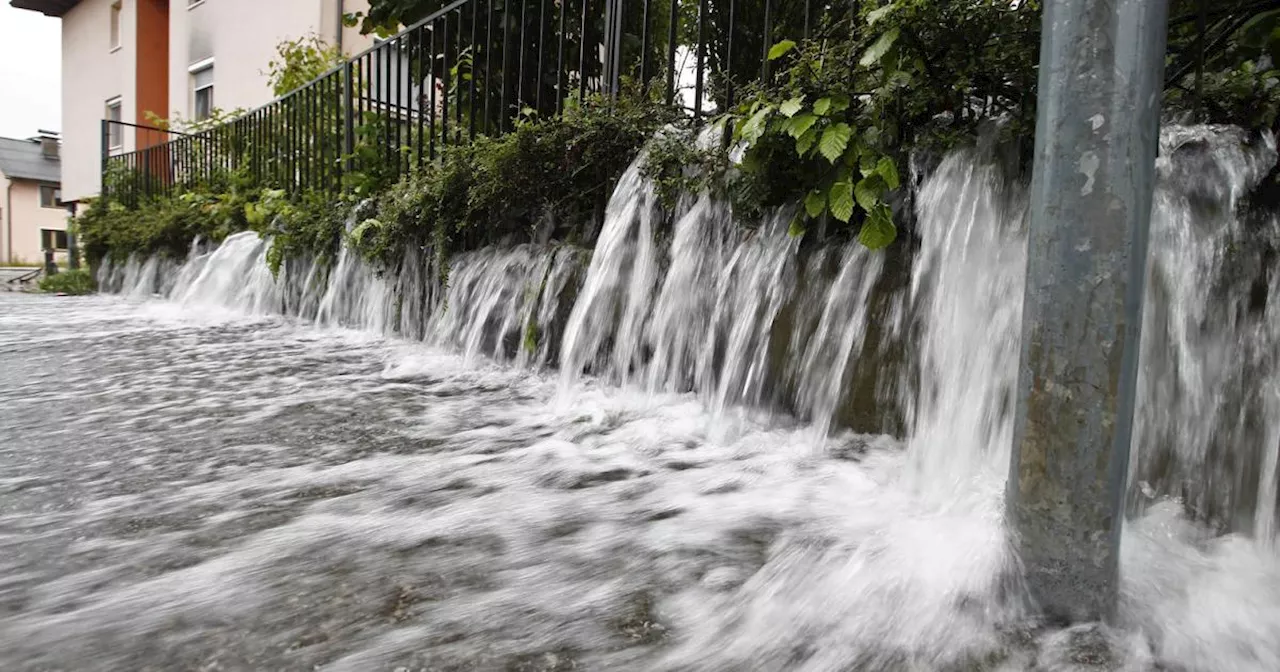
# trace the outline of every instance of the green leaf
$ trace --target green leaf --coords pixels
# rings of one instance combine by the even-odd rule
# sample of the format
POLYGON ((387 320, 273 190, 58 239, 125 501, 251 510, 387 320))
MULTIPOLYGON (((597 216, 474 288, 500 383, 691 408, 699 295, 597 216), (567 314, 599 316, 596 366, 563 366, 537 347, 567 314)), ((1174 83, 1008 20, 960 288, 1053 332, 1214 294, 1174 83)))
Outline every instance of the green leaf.
POLYGON ((884 192, 884 183, 877 174, 861 179, 854 188, 854 192, 858 205, 865 211, 869 213, 881 204, 881 197, 884 192))
POLYGON ((872 250, 882 249, 892 243, 896 238, 896 227, 892 220, 892 211, 885 205, 881 205, 871 212, 863 224, 858 236, 859 243, 872 250))
POLYGON ((864 177, 868 177, 877 174, 877 166, 880 155, 878 151, 864 144, 860 149, 859 165, 860 171, 864 177))
POLYGON ((370 229, 382 229, 382 223, 376 219, 370 219, 365 220, 351 231, 350 238, 358 244, 370 229))
POLYGON ((833 164, 843 155, 852 134, 852 129, 845 122, 829 126, 824 132, 819 143, 819 152, 833 164))
POLYGON ((804 201, 805 212, 812 218, 818 217, 825 211, 827 204, 827 195, 815 189, 809 192, 804 201))
POLYGON ((853 185, 847 181, 840 181, 832 185, 829 196, 829 202, 832 215, 843 222, 847 222, 851 219, 854 209, 853 185))
POLYGON ((784 123, 783 129, 792 137, 798 139, 810 130, 819 117, 809 112, 805 112, 796 115, 784 123))
POLYGON ((892 12, 897 9, 896 3, 891 3, 868 13, 867 18, 868 25, 873 25, 887 16, 892 12))
POLYGON ((783 115, 789 118, 793 117, 803 108, 803 96, 797 96, 781 104, 778 111, 783 115))
POLYGON ((819 136, 818 129, 811 128, 796 139, 796 153, 804 158, 814 146, 819 136))
POLYGON ((883 180, 889 189, 897 189, 900 184, 900 177, 897 168, 896 162, 888 156, 885 156, 880 158, 876 166, 876 172, 883 180))
POLYGON ((768 53, 768 59, 772 61, 780 58, 795 48, 796 44, 793 40, 782 40, 771 47, 768 53))
POLYGON ((804 222, 804 218, 797 214, 790 223, 788 231, 788 235, 795 238, 801 237, 805 234, 806 230, 804 222))
POLYGON ((824 97, 817 100, 814 104, 813 108, 815 113, 823 116, 827 115, 831 107, 831 97, 824 97))
POLYGON ((848 95, 844 94, 836 94, 831 97, 831 108, 830 112, 833 114, 845 111, 850 107, 850 99, 848 95))
POLYGON ((772 105, 768 105, 760 108, 750 118, 745 121, 739 129, 737 134, 741 139, 749 144, 754 144, 763 134, 765 130, 765 122, 774 109, 772 105))
POLYGON ((869 67, 878 63, 896 42, 900 35, 900 31, 896 26, 881 35, 878 40, 869 47, 864 54, 858 64, 863 67, 869 67))

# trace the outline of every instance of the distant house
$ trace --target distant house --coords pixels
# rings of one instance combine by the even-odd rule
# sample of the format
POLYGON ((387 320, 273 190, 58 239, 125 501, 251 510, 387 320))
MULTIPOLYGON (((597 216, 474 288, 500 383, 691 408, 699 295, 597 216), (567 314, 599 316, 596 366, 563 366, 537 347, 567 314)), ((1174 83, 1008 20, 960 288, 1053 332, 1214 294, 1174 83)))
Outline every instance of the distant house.
POLYGON ((154 125, 154 118, 200 121, 216 110, 254 109, 274 98, 267 73, 279 42, 314 34, 352 54, 372 45, 372 37, 359 34, 358 28, 344 27, 341 19, 346 12, 368 11, 368 0, 6 0, 15 8, 37 11, 61 19, 63 193, 65 201, 74 202, 99 194, 103 153, 120 154, 152 146, 171 139, 167 134, 136 127, 154 125))
POLYGON ((43 249, 55 249, 59 260, 65 260, 68 243, 66 230, 67 212, 61 202, 59 139, 51 133, 29 139, 0 138, 0 263, 38 263, 44 260, 43 249))

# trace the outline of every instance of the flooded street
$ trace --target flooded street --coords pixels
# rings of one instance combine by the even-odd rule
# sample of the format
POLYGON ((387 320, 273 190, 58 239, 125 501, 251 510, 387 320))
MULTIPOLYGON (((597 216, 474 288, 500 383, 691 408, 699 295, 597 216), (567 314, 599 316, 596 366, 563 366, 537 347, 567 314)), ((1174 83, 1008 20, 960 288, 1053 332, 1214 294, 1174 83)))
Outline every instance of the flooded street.
MULTIPOLYGON (((569 403, 557 396, 556 380, 509 367, 468 367, 453 356, 352 332, 314 330, 285 322, 202 315, 160 303, 136 304, 109 297, 58 298, 0 295, 0 578, 0 647, 6 670, 341 669, 586 669, 642 667, 682 633, 681 616, 700 623, 710 598, 736 588, 762 566, 777 536, 833 512, 828 502, 872 487, 873 475, 842 459, 816 458, 799 431, 740 426, 729 440, 707 441, 708 419, 693 397, 643 397, 583 385, 569 403)), ((849 439, 851 457, 864 445, 849 439)))
MULTIPOLYGON (((1239 143, 1213 128, 1174 129, 1157 198, 1128 511, 1120 544, 1119 613, 1113 628, 1038 620, 1004 522, 1025 268, 1024 197, 979 156, 951 155, 918 190, 920 250, 907 268, 851 244, 804 252, 781 220, 755 231, 735 226, 727 205, 702 198, 680 217, 665 249, 648 229, 652 188, 633 166, 614 194, 595 250, 550 244, 484 249, 453 258, 445 285, 423 259, 383 273, 345 247, 331 268, 303 259, 268 271, 269 242, 243 231, 215 246, 197 242, 186 259, 132 258, 100 269, 104 295, 79 298, 0 293, 0 671, 295 671, 1014 672, 1274 672, 1280 669, 1280 558, 1275 541, 1280 389, 1280 275, 1253 275, 1228 253, 1257 228, 1230 208, 1199 210, 1190 199, 1207 160, 1237 181, 1216 196, 1228 203, 1264 161, 1225 150, 1239 143), (851 408, 874 420, 903 419, 896 437, 852 434, 840 420, 851 408)), ((1274 164, 1274 146, 1255 152, 1274 164)))

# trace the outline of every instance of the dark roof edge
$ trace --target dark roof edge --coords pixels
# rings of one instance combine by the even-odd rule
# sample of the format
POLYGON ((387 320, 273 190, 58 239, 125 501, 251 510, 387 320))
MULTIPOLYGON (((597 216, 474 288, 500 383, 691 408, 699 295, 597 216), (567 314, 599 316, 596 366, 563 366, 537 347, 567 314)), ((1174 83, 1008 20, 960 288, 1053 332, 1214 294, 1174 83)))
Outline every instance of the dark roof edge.
POLYGON ((10 5, 17 9, 36 11, 40 12, 48 16, 60 18, 68 11, 79 4, 80 0, 10 0, 10 5))

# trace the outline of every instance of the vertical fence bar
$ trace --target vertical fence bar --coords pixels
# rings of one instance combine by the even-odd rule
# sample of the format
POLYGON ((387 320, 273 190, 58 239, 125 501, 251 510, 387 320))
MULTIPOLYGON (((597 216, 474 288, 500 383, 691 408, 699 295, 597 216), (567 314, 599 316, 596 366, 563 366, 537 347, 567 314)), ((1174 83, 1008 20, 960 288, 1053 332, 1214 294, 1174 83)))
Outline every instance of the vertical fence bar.
POLYGON ((202 132, 202 171, 204 175, 203 185, 207 189, 212 189, 215 177, 214 162, 215 158, 214 153, 214 129, 210 128, 202 132))
POLYGON ((424 164, 424 142, 425 116, 428 112, 426 102, 426 91, 429 69, 429 61, 424 55, 424 39, 425 27, 421 26, 414 31, 415 38, 413 62, 417 63, 417 71, 415 78, 418 84, 418 89, 415 100, 417 111, 416 163, 419 168, 424 164))
MULTIPOLYGON (((727 112, 732 109, 734 102, 733 59, 733 51, 736 22, 736 0, 728 0, 728 20, 725 61, 722 70, 722 75, 725 79, 726 97, 725 107, 723 111, 727 112)), ((730 137, 727 132, 725 138, 726 142, 730 137)), ((726 132, 729 127, 726 123, 726 132)))
POLYGON ((379 56, 378 64, 379 72, 379 78, 378 93, 376 102, 381 116, 380 123, 381 142, 383 146, 384 166, 389 166, 391 162, 391 102, 392 98, 390 94, 391 50, 391 42, 387 41, 382 43, 377 52, 379 56))
POLYGON ((449 55, 450 41, 450 14, 446 14, 442 17, 444 24, 442 39, 443 44, 442 53, 442 73, 443 77, 442 86, 441 142, 443 147, 448 145, 449 98, 450 76, 451 63, 449 55))
POLYGON ((500 92, 499 115, 498 121, 499 127, 499 133, 505 132, 508 114, 507 105, 507 93, 510 82, 509 28, 510 0, 504 0, 501 20, 502 24, 502 52, 501 73, 502 83, 500 92))
POLYGON ((439 81, 435 74, 436 32, 437 21, 433 21, 429 24, 431 28, 431 49, 429 69, 431 73, 430 96, 430 133, 429 146, 430 158, 434 160, 436 153, 436 123, 437 85, 439 81))
POLYGON ((100 191, 104 196, 104 200, 108 201, 112 198, 113 194, 111 190, 108 178, 110 174, 110 145, 111 121, 105 119, 101 121, 100 130, 100 151, 101 155, 100 162, 100 191))
POLYGON ((302 181, 303 188, 299 191, 304 193, 312 188, 314 176, 312 168, 315 161, 314 148, 311 140, 313 133, 315 119, 314 115, 313 100, 315 85, 309 85, 304 90, 304 95, 302 106, 304 120, 300 125, 299 133, 302 137, 302 151, 301 155, 302 181))
POLYGON ((409 152, 404 149, 412 146, 412 137, 411 82, 412 78, 411 69, 411 50, 405 48, 410 36, 404 36, 397 42, 397 58, 398 70, 396 86, 398 90, 397 101, 398 112, 397 117, 397 165, 399 173, 405 176, 409 171, 409 152))
POLYGON ((526 40, 527 34, 527 19, 525 10, 528 0, 519 0, 519 30, 515 100, 516 115, 520 114, 524 107, 525 71, 525 59, 527 48, 526 40))
POLYGON ((303 185, 304 162, 302 129, 305 119, 305 90, 297 90, 286 99, 289 111, 288 122, 288 134, 290 147, 289 156, 289 168, 288 179, 291 186, 290 193, 296 195, 300 193, 303 185))
MULTIPOLYGON (((248 162, 248 172, 251 180, 255 187, 259 186, 259 182, 257 172, 257 111, 249 113, 246 117, 246 158, 248 162)), ((175 183, 179 174, 175 171, 175 183)))
POLYGON ((697 46, 695 88, 694 113, 695 121, 700 123, 702 114, 702 102, 704 82, 704 71, 706 44, 706 32, 707 0, 698 0, 697 35, 697 46))
POLYGON ((544 63, 543 59, 544 51, 546 16, 546 4, 547 0, 540 0, 538 24, 537 55, 534 83, 535 89, 535 108, 540 115, 543 111, 542 104, 542 99, 544 63))
POLYGON ((476 81, 477 77, 476 60, 478 56, 477 41, 477 28, 479 12, 479 0, 475 0, 471 3, 470 52, 468 70, 468 99, 469 103, 468 132, 470 140, 474 141, 476 134, 476 116, 478 107, 476 103, 476 81))
POLYGON ((328 83, 328 78, 321 78, 312 82, 310 86, 308 121, 306 125, 307 141, 307 160, 310 176, 308 182, 307 190, 320 192, 324 191, 323 186, 325 182, 323 174, 324 166, 324 139, 326 138, 325 127, 328 121, 326 115, 322 111, 323 93, 328 83))
POLYGON ((614 10, 617 0, 602 0, 604 4, 603 9, 602 33, 599 38, 602 46, 600 57, 600 91, 604 92, 611 88, 612 77, 611 68, 613 52, 612 48, 614 32, 614 10))
POLYGON ((811 17, 812 13, 811 6, 811 0, 804 0, 803 37, 807 40, 811 35, 811 17))
POLYGON ((620 78, 623 65, 622 61, 625 9, 625 0, 614 0, 615 11, 612 48, 610 54, 612 62, 610 67, 611 73, 610 93, 615 100, 620 92, 620 78))
POLYGON ((354 88, 358 62, 347 62, 343 70, 343 88, 341 101, 339 105, 341 118, 342 132, 342 155, 340 165, 339 185, 341 189, 343 176, 354 170, 354 126, 356 101, 354 88))
POLYGON ((772 0, 763 0, 764 6, 764 18, 762 31, 761 78, 761 83, 767 85, 769 80, 770 70, 769 52, 772 46, 771 31, 771 10, 772 0))
POLYGON ((324 137, 324 128, 319 125, 324 123, 324 115, 320 110, 320 93, 328 81, 324 79, 318 79, 311 83, 311 95, 306 98, 310 101, 311 111, 307 115, 307 163, 310 168, 311 178, 307 185, 307 189, 315 189, 320 192, 319 186, 325 182, 319 171, 324 168, 324 147, 318 140, 324 137))
POLYGON ((311 148, 309 160, 312 167, 312 183, 310 188, 320 191, 319 187, 326 182, 323 174, 324 164, 324 125, 328 121, 322 109, 323 97, 323 92, 330 81, 326 78, 316 81, 311 88, 311 104, 310 123, 308 124, 309 142, 311 148))
POLYGON ((293 113, 293 107, 289 99, 281 100, 282 116, 281 124, 283 140, 283 168, 281 177, 286 194, 293 195, 293 166, 294 158, 293 154, 294 146, 293 134, 294 126, 292 117, 293 113))
POLYGON ((490 101, 492 97, 492 59, 493 5, 496 0, 486 0, 485 62, 485 92, 483 132, 487 134, 490 130, 490 101))
POLYGON ((579 89, 578 94, 580 103, 585 99, 587 76, 587 60, 589 33, 589 12, 590 0, 583 0, 582 10, 580 36, 579 61, 579 89))
POLYGON ((288 194, 289 188, 289 179, 291 158, 289 154, 290 148, 290 137, 289 110, 287 101, 282 101, 273 105, 273 116, 275 117, 280 151, 278 155, 276 180, 278 180, 277 188, 284 189, 288 194))
POLYGON ((643 0, 642 6, 641 45, 640 81, 642 93, 647 97, 649 90, 648 72, 649 68, 650 30, 650 18, 651 0, 643 0))
POLYGON ((674 104, 676 74, 677 33, 679 0, 670 0, 667 52, 666 104, 670 105, 674 104))
POLYGON ((454 68, 457 72, 453 79, 454 93, 454 112, 455 122, 454 126, 455 142, 461 143, 463 136, 463 121, 462 116, 463 112, 462 99, 463 90, 462 69, 462 62, 464 26, 464 16, 461 6, 456 10, 457 20, 457 25, 454 32, 454 68))
POLYGON ((563 110, 565 79, 564 64, 566 32, 566 18, 568 0, 559 0, 559 32, 556 70, 555 103, 555 110, 557 115, 561 114, 563 110))
POLYGON ((326 193, 333 194, 337 191, 335 187, 339 169, 340 156, 338 139, 342 134, 341 107, 341 93, 340 88, 344 73, 334 72, 329 77, 322 99, 325 105, 332 106, 332 114, 329 109, 323 109, 322 114, 326 117, 325 124, 332 123, 331 129, 324 134, 325 141, 323 145, 325 149, 325 154, 323 158, 326 164, 325 177, 325 187, 326 193))
POLYGON ((402 63, 407 67, 402 85, 404 89, 401 98, 404 104, 402 121, 405 131, 405 139, 402 151, 403 166, 406 174, 411 173, 415 160, 412 156, 416 155, 414 134, 416 123, 415 110, 417 106, 414 96, 414 82, 417 70, 415 60, 417 52, 416 45, 418 32, 414 31, 406 35, 404 48, 401 55, 402 63))

